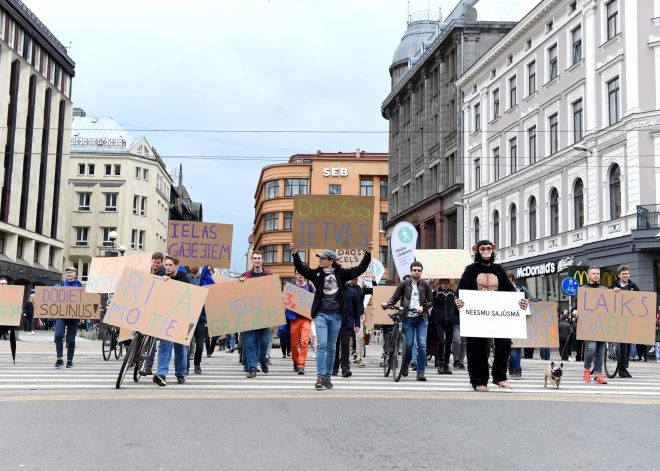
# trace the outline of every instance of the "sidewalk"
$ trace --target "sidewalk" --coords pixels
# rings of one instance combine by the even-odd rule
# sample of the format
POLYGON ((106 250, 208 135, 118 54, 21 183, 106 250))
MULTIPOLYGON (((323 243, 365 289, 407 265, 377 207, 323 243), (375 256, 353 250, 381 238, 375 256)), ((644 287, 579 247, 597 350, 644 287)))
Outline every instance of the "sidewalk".
MULTIPOLYGON (((55 356, 54 331, 35 330, 33 336, 27 334, 27 332, 20 331, 17 343, 17 352, 32 353, 51 353, 55 356)), ((80 336, 80 330, 76 339, 76 352, 101 352, 100 340, 90 340, 80 336)), ((10 352, 10 348, 9 341, 0 340, 0 353, 10 352)))

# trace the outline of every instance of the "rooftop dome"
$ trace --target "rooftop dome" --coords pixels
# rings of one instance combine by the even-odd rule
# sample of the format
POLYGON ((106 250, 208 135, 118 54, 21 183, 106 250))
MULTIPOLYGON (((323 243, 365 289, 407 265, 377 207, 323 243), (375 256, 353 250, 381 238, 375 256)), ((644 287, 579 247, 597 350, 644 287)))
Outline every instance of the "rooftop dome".
POLYGON ((410 15, 406 31, 402 39, 393 56, 392 67, 403 62, 407 62, 409 58, 413 57, 421 50, 423 41, 428 41, 437 31, 438 25, 441 20, 440 13, 436 11, 421 11, 410 15))

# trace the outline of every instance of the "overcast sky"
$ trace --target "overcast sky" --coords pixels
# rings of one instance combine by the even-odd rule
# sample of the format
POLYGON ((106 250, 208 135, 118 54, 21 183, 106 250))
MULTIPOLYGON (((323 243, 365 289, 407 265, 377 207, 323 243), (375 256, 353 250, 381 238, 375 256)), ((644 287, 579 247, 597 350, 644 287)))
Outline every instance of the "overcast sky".
MULTIPOLYGON (((255 189, 262 166, 286 161, 290 154, 363 150, 370 152, 388 152, 387 123, 380 115, 380 104, 390 91, 389 65, 406 28, 407 0, 187 0, 116 0, 109 2, 82 0, 23 0, 65 46, 76 63, 72 100, 90 116, 110 116, 129 129, 134 137, 145 135, 171 168, 183 163, 184 182, 194 200, 203 202, 205 221, 234 224, 233 271, 244 271, 248 237, 253 225, 255 189), (277 131, 292 131, 285 133, 197 133, 140 131, 146 129, 277 131), (266 160, 193 160, 185 156, 231 156, 262 157, 266 160), (302 131, 352 130, 380 133, 329 134, 295 132, 302 131)), ((482 0, 476 5, 479 20, 520 20, 537 2, 533 0, 482 0)), ((410 12, 441 8, 445 17, 452 11, 458 0, 410 0, 410 12)))

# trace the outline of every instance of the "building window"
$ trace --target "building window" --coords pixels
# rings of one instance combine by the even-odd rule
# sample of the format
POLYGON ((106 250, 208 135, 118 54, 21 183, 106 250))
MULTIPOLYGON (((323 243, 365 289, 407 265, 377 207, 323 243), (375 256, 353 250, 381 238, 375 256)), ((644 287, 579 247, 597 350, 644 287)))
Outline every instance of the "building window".
POLYGON ((558 75, 558 58, 557 56, 558 48, 556 44, 550 48, 548 52, 549 52, 549 80, 555 79, 558 75))
POLYGON ((135 170, 135 178, 137 179, 141 179, 141 169, 140 167, 136 167, 135 170))
POLYGON ((379 230, 384 232, 388 217, 387 213, 380 213, 380 221, 379 230))
POLYGON ((550 235, 553 236, 557 235, 559 232, 559 210, 558 191, 554 188, 553 188, 550 195, 550 235))
POLYGON ((474 163, 475 167, 475 188, 476 190, 480 189, 481 183, 480 159, 475 159, 474 163))
POLYGON ((332 195, 341 195, 341 185, 329 185, 329 194, 332 195))
POLYGON ((509 80, 510 102, 510 108, 512 108, 517 105, 517 80, 516 75, 509 80))
POLYGON ((49 250, 48 266, 51 267, 53 266, 54 262, 54 256, 55 252, 53 247, 50 247, 49 250))
POLYGON ((273 231, 278 230, 279 222, 279 213, 269 213, 264 216, 264 231, 273 231))
POLYGON ((361 196, 373 196, 373 180, 360 180, 360 192, 361 196))
POLYGON ((34 263, 39 263, 40 255, 40 251, 41 247, 40 243, 35 241, 34 246, 34 254, 33 259, 34 263))
POLYGON ((491 79, 495 78, 496 76, 496 69, 492 69, 491 72, 491 76, 490 74, 491 79))
POLYGON ((140 231, 139 234, 138 250, 144 250, 145 248, 145 231, 140 231))
POLYGON ((106 228, 102 228, 102 241, 103 247, 113 247, 114 243, 115 242, 110 239, 110 234, 112 231, 116 231, 116 228, 112 227, 108 228, 107 226, 106 228))
POLYGON ((618 77, 607 83, 608 87, 609 119, 609 124, 612 125, 618 122, 620 118, 619 103, 620 86, 619 79, 618 77))
POLYGON ((499 242, 500 238, 500 222, 499 213, 498 211, 494 211, 493 218, 493 243, 498 246, 501 244, 499 242))
POLYGON ((142 173, 142 178, 144 181, 148 181, 148 169, 143 169, 142 173))
POLYGON ((279 180, 272 180, 274 181, 270 181, 266 182, 265 186, 266 192, 266 199, 275 198, 275 197, 279 197, 279 180))
POLYGON ((475 128, 475 132, 481 130, 481 121, 480 108, 480 104, 475 104, 474 107, 475 128))
POLYGON ((479 242, 480 240, 480 223, 479 218, 475 218, 474 221, 474 242, 475 244, 479 242))
POLYGON ((386 179, 381 179, 380 182, 380 198, 385 199, 387 199, 389 195, 388 192, 388 180, 386 179))
POLYGON ((85 193, 79 193, 79 204, 78 211, 83 211, 87 212, 90 211, 91 193, 87 192, 83 192, 85 193))
POLYGON ((611 169, 609 174, 610 206, 610 219, 615 219, 621 217, 621 179, 620 181, 621 174, 619 165, 614 164, 611 169))
POLYGON ((458 243, 457 220, 457 213, 453 213, 445 216, 445 219, 447 231, 447 249, 456 249, 458 243))
POLYGON ((528 84, 529 92, 528 94, 530 95, 536 92, 536 66, 535 61, 529 64, 527 68, 528 68, 528 84))
POLYGON ((262 251, 264 256, 263 262, 268 264, 277 263, 278 253, 278 248, 275 244, 270 246, 264 246, 262 251))
POLYGON ((137 245, 137 239, 138 231, 136 230, 132 230, 131 241, 131 249, 136 249, 137 245))
POLYGON ((537 159, 537 155, 536 132, 536 126, 534 126, 528 130, 529 151, 530 155, 530 164, 536 163, 537 159))
POLYGON ((89 266, 89 262, 82 262, 81 265, 81 270, 80 275, 81 273, 80 280, 81 282, 85 282, 88 280, 89 266))
POLYGON ((582 228, 584 225, 584 189, 582 180, 578 179, 575 184, 574 189, 574 221, 575 229, 582 228))
POLYGON ((84 164, 78 164, 78 176, 84 176, 85 174, 86 165, 84 164))
POLYGON ((293 212, 284 212, 283 229, 286 230, 292 230, 292 226, 293 212))
POLYGON ((285 179, 285 197, 291 197, 300 194, 302 195, 307 194, 308 179, 285 179))
POLYGON ((105 168, 105 176, 112 176, 112 166, 110 164, 106 164, 104 168, 105 168))
POLYGON ((142 216, 146 216, 147 203, 147 199, 146 197, 142 197, 141 200, 140 211, 140 215, 142 216))
POLYGON ((499 147, 497 147, 493 149, 493 154, 494 176, 494 181, 496 181, 500 179, 500 156, 499 147))
POLYGON ((509 143, 510 145, 510 169, 511 173, 515 173, 517 170, 517 138, 513 137, 515 138, 510 139, 509 143))
POLYGON ((578 102, 573 103, 573 122, 574 142, 576 143, 582 140, 583 136, 583 127, 582 123, 583 115, 583 102, 581 98, 578 102))
POLYGON ((527 50, 531 49, 532 45, 532 40, 531 38, 526 41, 526 50, 527 50))
POLYGON ((23 259, 24 253, 24 240, 22 237, 18 237, 17 242, 17 258, 19 259, 23 259))
POLYGON ((286 244, 282 246, 283 252, 283 258, 282 262, 285 263, 293 263, 293 259, 290 247, 291 246, 286 244))
POLYGON ((93 176, 95 173, 95 164, 88 164, 88 176, 93 176))
POLYGON ((457 120, 456 105, 455 100, 451 99, 449 107, 450 117, 451 130, 453 131, 457 129, 457 120))
POLYGON ((119 164, 115 164, 114 167, 114 176, 120 176, 121 174, 121 165, 119 164))
POLYGON ((553 29, 554 24, 553 21, 550 21, 550 22, 546 24, 546 33, 549 32, 551 32, 553 29))
POLYGON ((138 215, 139 197, 140 196, 136 195, 134 196, 133 205, 133 213, 134 215, 138 215))
POLYGON ((529 240, 532 241, 536 240, 537 236, 537 206, 535 197, 531 197, 529 204, 529 240))
POLYGON ((76 246, 88 246, 88 234, 89 228, 87 227, 79 227, 75 229, 76 231, 76 246))
POLYGON ((388 247, 386 246, 379 246, 379 260, 383 265, 387 265, 388 263, 388 259, 387 261, 388 255, 388 247))
POLYGON ((106 193, 104 194, 105 202, 105 211, 108 212, 116 212, 117 210, 117 193, 106 193))
POLYGON ((510 245, 514 247, 517 243, 517 213, 516 204, 512 204, 510 211, 510 245))
POLYGON ((497 119, 499 116, 499 112, 500 98, 499 89, 498 89, 493 92, 493 119, 497 119))
POLYGON ((582 35, 581 26, 579 26, 572 31, 572 40, 573 44, 572 48, 573 54, 573 64, 577 64, 582 58, 582 35))
POLYGON ((611 0, 607 5, 607 39, 609 40, 618 34, 618 0, 611 0))
POLYGON ((559 146, 558 131, 558 115, 556 113, 549 118, 550 130, 550 155, 555 154, 558 150, 559 146))

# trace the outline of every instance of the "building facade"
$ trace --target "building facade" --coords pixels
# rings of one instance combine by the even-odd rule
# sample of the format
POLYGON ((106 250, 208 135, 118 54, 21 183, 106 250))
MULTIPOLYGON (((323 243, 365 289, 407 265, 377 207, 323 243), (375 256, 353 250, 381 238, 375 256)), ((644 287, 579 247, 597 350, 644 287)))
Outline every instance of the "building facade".
POLYGON ((460 98, 455 85, 457 78, 507 33, 516 23, 476 21, 475 0, 461 0, 451 14, 443 21, 435 12, 422 12, 411 15, 405 35, 395 53, 391 67, 392 91, 382 104, 382 116, 389 121, 389 172, 390 182, 388 234, 398 222, 406 221, 414 224, 418 231, 418 249, 462 248, 461 214, 456 203, 460 203, 464 177, 461 164, 463 152, 463 124, 459 117, 460 98))
MULTIPOLYGON (((194 202, 191 197, 187 189, 183 183, 183 178, 182 163, 179 166, 172 169, 170 173, 176 184, 171 186, 170 195, 170 199, 169 216, 170 220, 183 221, 203 221, 203 207, 201 202, 194 202)), ((158 153, 153 149, 156 154, 158 153)))
POLYGON ((0 196, 0 275, 8 278, 10 282, 29 286, 54 283, 62 278, 64 243, 67 233, 64 207, 64 172, 69 151, 70 125, 72 112, 71 87, 75 64, 67 53, 67 49, 20 0, 0 0, 0 122, 3 126, 0 135, 0 147, 5 150, 1 177, 2 189, 0 196))
POLYGON ((117 255, 114 246, 124 246, 127 254, 143 252, 166 251, 171 193, 174 184, 162 160, 144 137, 134 138, 112 118, 77 116, 72 121, 71 153, 64 171, 69 184, 65 188, 68 217, 65 251, 66 263, 77 267, 79 279, 85 283, 92 257, 117 255), (109 234, 115 230, 119 237, 113 243, 109 234))
MULTIPOLYGON (((284 281, 292 281, 294 276, 293 261, 289 246, 293 239, 292 233, 293 213, 293 196, 298 194, 375 196, 377 209, 374 215, 374 233, 372 237, 374 244, 374 256, 379 256, 386 269, 383 279, 387 279, 387 255, 388 249, 384 231, 388 210, 388 180, 387 176, 388 154, 370 153, 358 150, 354 153, 323 153, 295 155, 291 157, 288 163, 268 166, 262 169, 255 195, 255 219, 250 250, 261 250, 264 255, 264 264, 267 268, 280 276, 284 281)), ((304 262, 315 263, 311 259, 317 252, 308 250, 299 252, 304 262)), ((251 259, 248 257, 248 270, 251 269, 251 259)))
POLYGON ((632 277, 642 290, 658 291, 659 253, 660 139, 660 1, 602 0, 544 0, 457 81, 465 97, 462 110, 468 137, 463 165, 466 170, 465 191, 465 246, 487 238, 498 244, 498 259, 519 274, 532 293, 540 298, 568 303, 560 292, 560 284, 574 265, 607 267, 609 273, 622 263, 630 265, 632 277))

